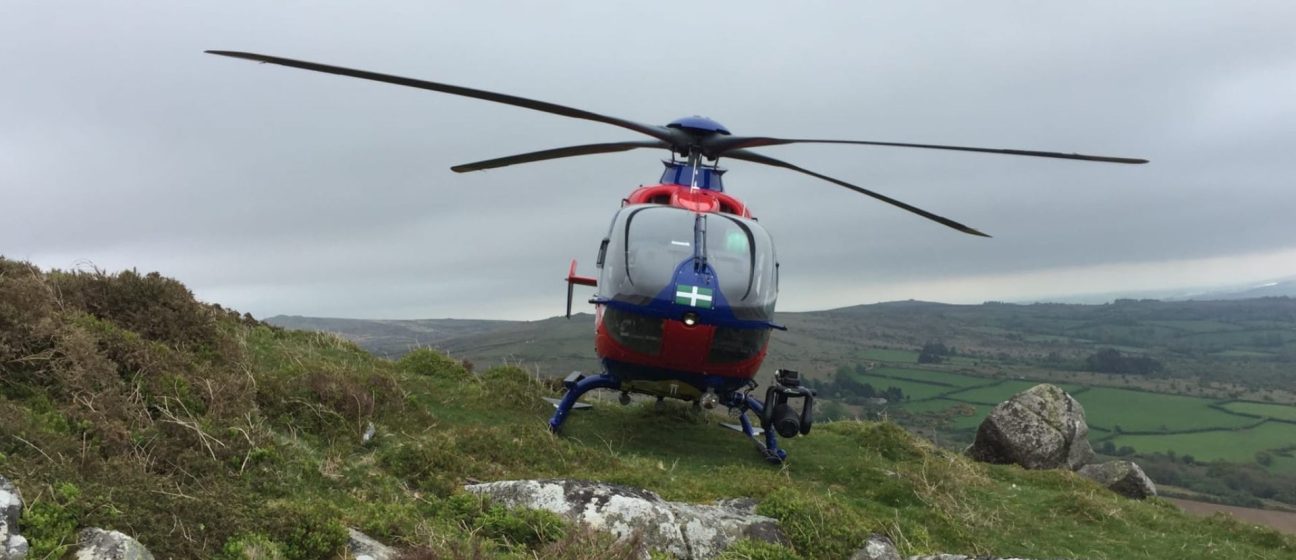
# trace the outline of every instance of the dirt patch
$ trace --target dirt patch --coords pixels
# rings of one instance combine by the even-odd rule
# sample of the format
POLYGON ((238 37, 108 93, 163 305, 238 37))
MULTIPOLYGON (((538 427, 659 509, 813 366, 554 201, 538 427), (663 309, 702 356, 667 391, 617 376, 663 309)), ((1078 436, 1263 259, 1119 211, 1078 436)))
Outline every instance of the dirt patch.
POLYGON ((1232 515, 1240 521, 1271 527, 1280 531, 1291 534, 1296 534, 1296 512, 1275 511, 1215 504, 1175 498, 1165 498, 1187 512, 1194 515, 1207 516, 1217 512, 1222 512, 1232 515))

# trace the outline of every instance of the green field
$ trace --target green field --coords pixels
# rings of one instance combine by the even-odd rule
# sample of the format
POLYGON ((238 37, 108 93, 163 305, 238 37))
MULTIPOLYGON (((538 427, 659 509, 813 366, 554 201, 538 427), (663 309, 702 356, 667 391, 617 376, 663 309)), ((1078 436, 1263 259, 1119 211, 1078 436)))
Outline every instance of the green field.
POLYGON ((1084 340, 1070 337, 1057 335, 1026 335, 1024 338, 1025 341, 1035 343, 1071 343, 1080 342, 1084 340))
POLYGON ((1285 456, 1275 455, 1272 463, 1267 467, 1271 472, 1285 474, 1296 475, 1296 456, 1285 456))
POLYGON ((1257 423, 1256 419, 1230 414, 1210 407, 1211 400, 1192 397, 1108 388, 1094 388, 1075 397, 1085 408, 1087 421, 1091 424, 1111 429, 1118 425, 1125 431, 1178 431, 1217 428, 1234 428, 1257 423))
POLYGON ((957 387, 948 387, 901 379, 871 375, 854 374, 855 378, 862 382, 870 384, 879 391, 891 387, 899 387, 908 399, 915 400, 928 399, 953 390, 957 390, 957 387))
POLYGON ((905 403, 901 403, 899 407, 907 411, 918 413, 943 411, 956 405, 967 404, 947 399, 938 398, 921 401, 917 401, 905 403))
POLYGON ((860 353, 863 359, 893 362, 907 362, 912 363, 916 362, 919 352, 906 350, 888 349, 869 349, 860 353))
POLYGON ((1248 414, 1281 420, 1296 421, 1296 406, 1271 404, 1248 402, 1231 402, 1223 405, 1226 409, 1244 414, 1248 414))
MULTIPOLYGON (((1017 380, 1007 380, 993 386, 974 388, 947 395, 951 399, 973 403, 992 404, 997 404, 1022 391, 1043 383, 1042 381, 1017 380)), ((1068 392, 1074 392, 1081 388, 1077 385, 1067 384, 1058 384, 1062 389, 1068 392)))
POLYGON ((1245 463, 1254 461, 1256 452, 1291 446, 1296 440, 1296 425, 1273 422, 1268 422, 1254 428, 1239 430, 1225 430, 1185 434, 1147 435, 1120 435, 1111 440, 1117 447, 1130 446, 1142 454, 1173 451, 1180 455, 1188 454, 1201 461, 1222 460, 1245 463))
POLYGON ((967 407, 971 407, 971 414, 953 416, 949 427, 955 430, 976 430, 992 407, 987 405, 977 405, 940 398, 900 404, 900 409, 916 414, 929 413, 937 413, 949 410, 956 407, 962 407, 965 412, 967 407))
POLYGON ((970 387, 994 383, 996 380, 947 372, 930 370, 886 367, 880 367, 869 371, 869 374, 897 377, 920 382, 948 385, 952 389, 959 387, 970 387))
POLYGON ((1275 354, 1269 352, 1265 352, 1244 350, 1227 350, 1225 351, 1217 352, 1210 354, 1213 356, 1227 358, 1271 358, 1275 356, 1275 354))
POLYGON ((1244 327, 1237 325, 1215 321, 1203 320, 1183 321, 1185 320, 1163 320, 1159 321, 1147 321, 1146 324, 1158 325, 1185 332, 1200 333, 1222 332, 1242 330, 1244 327))
POLYGON ((1261 339, 1269 335, 1275 335, 1280 341, 1287 341, 1291 339, 1291 331, 1286 329, 1269 329, 1265 330, 1254 330, 1227 332, 1216 332, 1202 333, 1186 337, 1184 340, 1207 341, 1223 347, 1228 347, 1232 348, 1250 346, 1256 343, 1257 339, 1261 339))

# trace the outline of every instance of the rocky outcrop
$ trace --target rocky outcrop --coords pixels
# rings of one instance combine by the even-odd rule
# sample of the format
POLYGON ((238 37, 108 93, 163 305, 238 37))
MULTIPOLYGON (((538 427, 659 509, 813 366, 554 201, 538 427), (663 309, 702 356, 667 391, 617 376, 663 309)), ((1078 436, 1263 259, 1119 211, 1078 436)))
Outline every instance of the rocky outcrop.
POLYGON ((1080 468, 1093 458, 1094 453, 1087 439, 1088 431, 1083 406, 1061 389, 1051 384, 1041 384, 1021 392, 995 407, 981 424, 976 434, 974 443, 967 449, 966 454, 977 461, 1001 464, 1016 464, 1029 469, 1080 468))
POLYGON ((952 554, 938 554, 934 555, 926 555, 912 556, 907 560, 1028 560, 1023 558, 1013 557, 981 556, 971 556, 952 554))
POLYGON ((79 548, 75 556, 75 560, 153 560, 152 554, 141 544, 133 538, 117 531, 106 530, 95 528, 88 528, 81 531, 78 535, 79 548))
POLYGON ((637 533, 645 546, 666 552, 678 558, 701 559, 714 557, 735 541, 743 538, 769 542, 785 542, 775 519, 754 514, 755 501, 728 501, 713 505, 703 505, 665 501, 654 493, 642 489, 602 483, 568 480, 519 480, 470 485, 467 490, 509 507, 523 507, 550 511, 596 530, 608 531, 623 540, 637 533))
POLYGON ((355 529, 348 529, 349 535, 347 547, 348 551, 355 560, 391 560, 397 557, 395 550, 377 541, 355 529))
POLYGON ((1143 499, 1157 495, 1156 486, 1138 465, 1130 461, 1118 460, 1099 464, 1087 465, 1076 471, 1081 475, 1094 481, 1123 496, 1135 499, 1143 499))
POLYGON ((23 560, 27 555, 29 548, 27 540, 18 533, 18 522, 21 516, 23 504, 20 494, 15 486, 7 479, 0 477, 0 560, 23 560))
MULTIPOLYGON (((851 556, 849 560, 903 560, 893 542, 884 535, 874 534, 869 537, 864 547, 851 556)), ((908 560, 1028 560, 1023 558, 1011 557, 979 556, 970 556, 955 554, 938 553, 931 555, 917 555, 908 557, 908 560)))
POLYGON ((899 553, 891 539, 883 535, 874 534, 869 537, 865 543, 864 547, 851 556, 849 560, 901 560, 899 553))

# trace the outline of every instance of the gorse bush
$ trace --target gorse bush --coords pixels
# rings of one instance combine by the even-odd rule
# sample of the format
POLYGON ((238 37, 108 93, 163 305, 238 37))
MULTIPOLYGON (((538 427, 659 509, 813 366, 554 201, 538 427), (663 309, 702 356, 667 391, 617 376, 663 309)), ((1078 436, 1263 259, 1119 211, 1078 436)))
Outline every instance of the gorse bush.
POLYGON ((28 264, 7 260, 0 256, 0 363, 6 364, 38 355, 50 345, 57 323, 55 298, 51 287, 40 270, 28 264))
POLYGON ((163 341, 183 346, 199 346, 209 344, 217 338, 216 310, 195 300, 192 294, 183 284, 154 272, 142 275, 135 271, 129 270, 114 274, 108 274, 101 271, 87 272, 53 272, 48 275, 49 282, 62 306, 75 308, 134 332, 147 339, 163 341))
POLYGON ((78 501, 81 491, 76 485, 69 483, 60 483, 37 496, 23 512, 20 525, 31 547, 29 553, 32 558, 61 557, 76 541, 77 522, 83 507, 78 501))
POLYGON ((412 351, 403 356, 397 363, 397 367, 406 372, 418 375, 446 379, 466 379, 469 375, 468 370, 464 367, 462 362, 458 362, 430 348, 421 348, 412 351))

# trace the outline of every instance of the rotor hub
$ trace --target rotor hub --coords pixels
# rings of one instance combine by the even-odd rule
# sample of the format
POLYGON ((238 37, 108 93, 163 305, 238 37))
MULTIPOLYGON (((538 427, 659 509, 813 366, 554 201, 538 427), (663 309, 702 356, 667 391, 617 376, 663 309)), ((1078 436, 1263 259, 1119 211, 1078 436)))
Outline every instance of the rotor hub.
POLYGON ((723 125, 711 119, 701 116, 695 115, 680 118, 673 121, 666 125, 669 128, 681 129, 693 132, 702 132, 726 135, 731 135, 731 132, 723 125))

